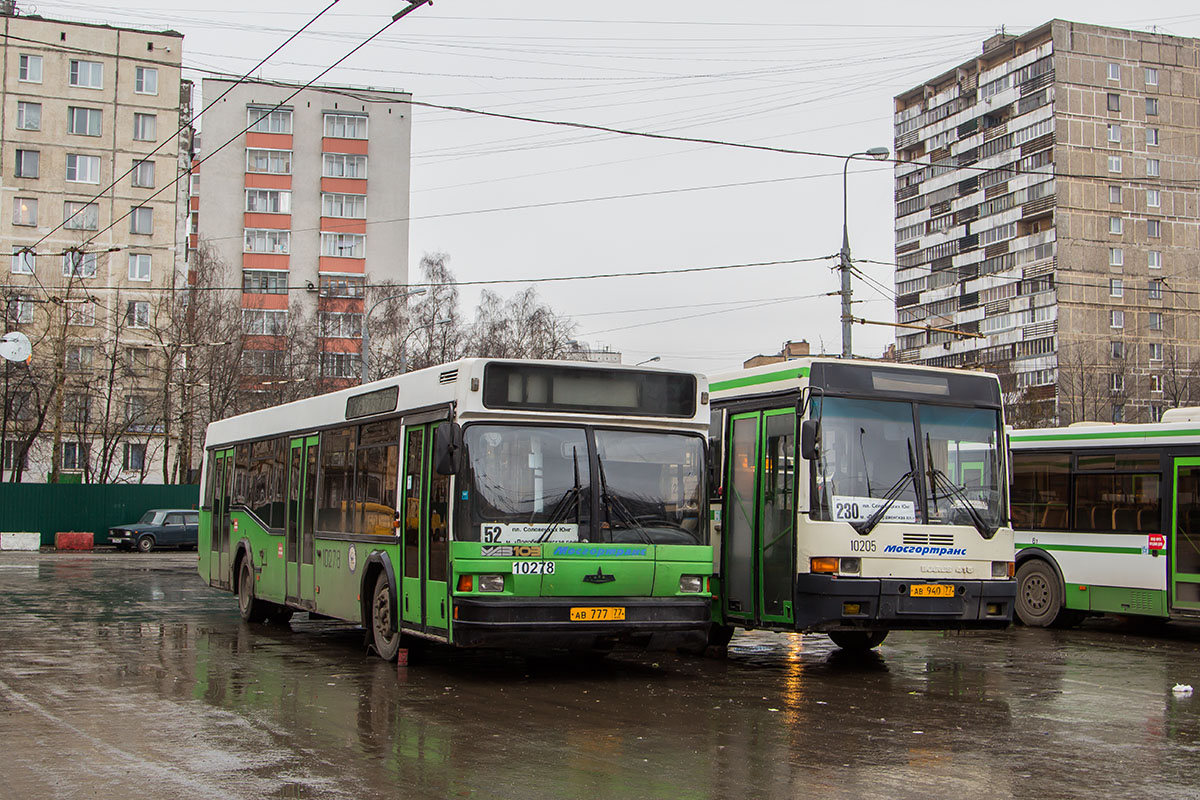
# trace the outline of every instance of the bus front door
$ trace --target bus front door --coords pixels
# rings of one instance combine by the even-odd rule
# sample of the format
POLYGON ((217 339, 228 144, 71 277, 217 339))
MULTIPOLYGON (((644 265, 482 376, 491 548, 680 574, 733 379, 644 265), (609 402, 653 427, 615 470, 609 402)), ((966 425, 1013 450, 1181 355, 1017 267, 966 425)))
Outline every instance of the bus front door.
POLYGON ((215 453, 213 465, 214 469, 214 481, 213 504, 211 518, 212 531, 211 535, 209 569, 209 583, 224 588, 231 588, 230 561, 229 551, 231 486, 234 461, 232 448, 215 453))
POLYGON ((285 535, 286 542, 285 597, 288 603, 309 608, 315 608, 313 517, 315 505, 318 436, 310 436, 290 439, 287 474, 287 493, 285 535))
POLYGON ((1171 605, 1173 609, 1192 611, 1200 610, 1200 458, 1175 458, 1174 465, 1173 518, 1170 565, 1171 605))
POLYGON ((406 425, 404 434, 403 509, 403 574, 401 590, 401 617, 405 627, 444 637, 448 631, 448 517, 450 477, 437 474, 432 467, 432 442, 438 423, 406 425))
POLYGON ((795 411, 791 408, 734 415, 731 419, 725 524, 723 539, 724 614, 728 623, 753 625, 791 625, 794 619, 792 595, 795 578, 796 462, 795 411))

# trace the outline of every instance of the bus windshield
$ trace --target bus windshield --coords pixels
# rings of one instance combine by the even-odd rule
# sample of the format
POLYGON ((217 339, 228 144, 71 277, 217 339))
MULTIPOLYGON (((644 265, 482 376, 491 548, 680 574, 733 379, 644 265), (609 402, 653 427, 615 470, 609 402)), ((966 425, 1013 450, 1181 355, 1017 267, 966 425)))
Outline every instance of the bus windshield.
POLYGON ((908 402, 829 397, 814 401, 814 412, 821 420, 821 449, 813 471, 815 484, 813 508, 815 518, 863 523, 892 496, 896 498, 881 519, 888 522, 978 525, 971 515, 977 513, 980 522, 992 527, 1002 524, 1004 504, 998 446, 1000 433, 998 412, 994 409, 963 408, 921 403, 913 404, 908 402))
POLYGON ((458 540, 490 543, 583 542, 612 542, 662 544, 705 544, 702 442, 698 437, 676 434, 543 426, 471 425, 464 430, 465 468, 458 481, 455 536, 458 540))

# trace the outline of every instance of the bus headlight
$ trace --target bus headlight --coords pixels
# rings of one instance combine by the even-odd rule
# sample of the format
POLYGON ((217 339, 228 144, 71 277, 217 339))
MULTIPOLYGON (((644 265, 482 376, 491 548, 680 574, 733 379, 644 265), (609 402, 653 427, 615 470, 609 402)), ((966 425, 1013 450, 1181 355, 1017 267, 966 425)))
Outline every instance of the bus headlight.
POLYGON ((1014 562, 1008 561, 993 561, 991 571, 992 578, 1000 579, 1013 577, 1015 573, 1015 566, 1014 562))
POLYGON ((842 557, 840 560, 840 572, 848 574, 857 574, 861 572, 861 559, 854 557, 842 557))
POLYGON ((485 574, 478 577, 478 588, 480 592, 502 592, 504 589, 504 576, 501 574, 485 574))
POLYGON ((700 593, 703 589, 704 582, 701 576, 682 575, 680 579, 679 590, 682 593, 700 593))

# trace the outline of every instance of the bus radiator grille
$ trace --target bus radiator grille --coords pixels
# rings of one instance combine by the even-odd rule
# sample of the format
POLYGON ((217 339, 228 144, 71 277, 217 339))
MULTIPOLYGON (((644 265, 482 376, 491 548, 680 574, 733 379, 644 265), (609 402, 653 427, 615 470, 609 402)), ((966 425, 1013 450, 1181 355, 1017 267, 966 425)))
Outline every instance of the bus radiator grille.
POLYGON ((954 544, 954 535, 951 533, 928 533, 912 532, 902 534, 903 545, 932 545, 944 547, 952 547, 954 544))

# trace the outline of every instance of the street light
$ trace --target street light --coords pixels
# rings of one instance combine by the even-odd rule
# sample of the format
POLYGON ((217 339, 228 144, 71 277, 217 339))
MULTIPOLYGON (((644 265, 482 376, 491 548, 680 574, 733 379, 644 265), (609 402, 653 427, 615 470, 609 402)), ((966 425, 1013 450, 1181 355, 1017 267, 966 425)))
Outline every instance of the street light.
POLYGON ((406 352, 407 342, 410 337, 417 332, 441 325, 449 324, 452 320, 449 318, 442 318, 425 325, 419 326, 409 331, 402 341, 400 351, 400 360, 399 373, 404 374, 407 369, 407 359, 406 352))
POLYGON ((636 363, 635 366, 639 366, 641 365, 660 361, 662 357, 657 355, 650 358, 636 363))
POLYGON ((364 314, 362 336, 361 369, 361 383, 366 384, 368 380, 369 362, 369 317, 371 312, 382 303, 392 300, 405 298, 418 295, 422 295, 427 292, 427 288, 419 288, 382 298, 374 303, 364 314))
POLYGON ((839 265, 841 286, 842 358, 852 358, 852 344, 851 273, 850 249, 848 237, 847 173, 850 160, 865 155, 877 160, 886 159, 889 155, 889 149, 885 147, 873 147, 864 151, 851 154, 845 157, 843 172, 843 238, 839 265))

